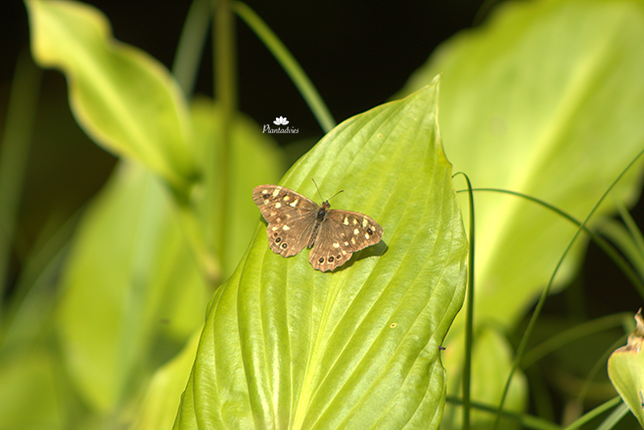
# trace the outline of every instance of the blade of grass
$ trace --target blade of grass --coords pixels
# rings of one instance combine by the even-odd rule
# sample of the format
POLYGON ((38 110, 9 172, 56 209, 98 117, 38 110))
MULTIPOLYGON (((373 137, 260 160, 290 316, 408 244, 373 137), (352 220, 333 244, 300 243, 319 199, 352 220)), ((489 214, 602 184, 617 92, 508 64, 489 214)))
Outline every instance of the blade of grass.
POLYGON ((14 239, 20 199, 24 183, 36 111, 42 73, 40 69, 35 66, 27 52, 22 52, 18 59, 10 94, 4 133, 2 139, 2 153, 0 159, 0 232, 1 236, 0 241, 0 306, 7 286, 7 274, 10 258, 10 252, 14 239))
POLYGON ((469 200, 469 238, 468 281, 466 295, 465 333, 464 340, 465 344, 464 349, 464 357, 462 383, 463 412, 462 419, 463 430, 469 430, 470 424, 471 392, 470 393, 471 381, 472 353, 474 308, 474 264, 475 260, 474 256, 475 250, 475 216, 473 192, 469 178, 464 172, 457 172, 453 177, 459 174, 463 175, 467 183, 469 200))
POLYGON ((623 320, 626 313, 610 315, 575 326, 556 335, 541 343, 525 354, 522 363, 522 368, 527 368, 546 355, 563 346, 575 340, 612 328, 621 326, 623 320))
POLYGON ((207 36, 208 30, 212 15, 211 0, 194 0, 191 5, 186 18, 178 44, 176 56, 172 67, 172 71, 188 99, 190 99, 193 92, 198 70, 207 36))
MULTIPOLYGON (((214 246, 220 254, 225 251, 225 233, 229 211, 225 210, 227 205, 220 203, 228 201, 228 167, 230 163, 231 128, 238 109, 236 48, 235 35, 235 23, 230 0, 223 0, 218 2, 215 12, 213 37, 214 81, 217 101, 221 107, 221 127, 219 139, 221 143, 218 154, 214 145, 208 145, 208 158, 212 163, 216 162, 215 157, 219 157, 219 169, 205 169, 207 191, 210 195, 209 202, 211 213, 219 212, 219 225, 215 227, 218 231, 219 242, 214 246), (220 189, 220 200, 215 200, 214 195, 216 189, 220 189)), ((207 244, 213 244, 208 239, 207 244)))
MULTIPOLYGON (((507 396, 512 378, 517 368, 523 357, 527 342, 537 321, 558 271, 576 239, 585 229, 586 224, 606 197, 619 181, 644 152, 642 149, 622 171, 598 200, 579 227, 563 253, 556 266, 546 287, 544 288, 524 334, 520 343, 507 380, 499 406, 499 411, 501 410, 507 396)), ((493 428, 497 429, 501 417, 500 412, 496 415, 493 428)))
POLYGON ((327 133, 335 126, 335 121, 322 99, 303 69, 284 45, 275 34, 253 10, 246 4, 238 1, 232 2, 232 7, 235 12, 253 31, 266 46, 289 76, 310 108, 324 132, 327 133))
POLYGON ((597 428, 597 430, 609 430, 615 428, 618 422, 630 411, 628 407, 625 403, 623 403, 613 410, 609 415, 597 428))
POLYGON ((632 238, 634 243, 637 247, 640 256, 644 256, 644 238, 642 235, 642 233, 626 208, 621 202, 614 198, 617 209, 627 228, 632 238))
MULTIPOLYGON (((626 342, 627 336, 626 334, 618 339, 609 347, 606 350, 597 361, 586 377, 577 397, 577 404, 583 404, 587 395, 591 388, 593 382, 599 371, 606 368, 608 359, 612 352, 626 342)), ((627 316, 632 317, 632 314, 627 316)))
MULTIPOLYGON (((521 428, 539 430, 561 430, 561 427, 547 420, 531 415, 518 413, 510 411, 502 410, 501 413, 504 417, 511 418, 515 420, 521 424, 521 428)), ((476 410, 493 414, 497 413, 497 407, 493 405, 481 403, 482 402, 472 401, 471 404, 472 408, 476 410)), ((453 404, 459 405, 463 405, 462 400, 451 396, 447 396, 446 401, 453 404)))
MULTIPOLYGON (((604 239, 589 229, 579 221, 564 211, 544 201, 528 195, 513 191, 495 188, 475 188, 474 191, 483 191, 504 193, 524 198, 539 204, 555 212, 571 222, 588 234, 595 244, 599 246, 620 269, 636 288, 642 297, 644 297, 644 284, 642 281, 620 253, 604 239)), ((462 192, 465 190, 460 190, 457 192, 462 192)))
MULTIPOLYGON (((624 404, 619 396, 617 396, 612 399, 593 409, 582 416, 566 427, 564 430, 571 430, 579 428, 596 417, 616 406, 620 403, 625 407, 627 413, 629 408, 624 404)), ((617 413, 623 416, 620 411, 617 413)), ((619 408, 616 410, 619 411, 619 408)))

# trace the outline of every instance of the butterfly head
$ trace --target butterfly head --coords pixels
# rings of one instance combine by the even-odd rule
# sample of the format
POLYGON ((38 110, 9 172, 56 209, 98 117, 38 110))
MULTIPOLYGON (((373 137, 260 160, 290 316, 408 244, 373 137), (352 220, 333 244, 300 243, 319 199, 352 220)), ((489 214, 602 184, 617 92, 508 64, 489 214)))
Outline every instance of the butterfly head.
POLYGON ((321 222, 323 221, 326 215, 326 214, 330 207, 330 202, 329 204, 328 200, 323 202, 321 206, 319 207, 317 215, 317 219, 320 223, 321 222))

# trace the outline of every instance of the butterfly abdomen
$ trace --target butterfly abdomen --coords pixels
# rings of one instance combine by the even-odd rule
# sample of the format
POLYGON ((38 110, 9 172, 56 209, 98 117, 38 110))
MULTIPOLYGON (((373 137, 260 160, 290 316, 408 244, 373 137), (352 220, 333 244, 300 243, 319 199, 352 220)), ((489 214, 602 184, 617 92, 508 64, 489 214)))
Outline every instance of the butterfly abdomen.
POLYGON ((318 234, 319 229, 321 225, 324 221, 328 212, 330 205, 326 200, 319 208, 316 217, 316 221, 307 245, 307 248, 311 248, 314 244, 318 234))

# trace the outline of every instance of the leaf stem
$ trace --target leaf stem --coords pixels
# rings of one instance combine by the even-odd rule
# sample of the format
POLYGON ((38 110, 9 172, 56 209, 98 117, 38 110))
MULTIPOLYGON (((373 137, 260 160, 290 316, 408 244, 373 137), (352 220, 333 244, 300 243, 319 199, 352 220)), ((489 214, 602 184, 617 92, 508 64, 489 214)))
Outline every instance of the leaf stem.
POLYGON ((210 196, 209 203, 213 213, 218 212, 219 224, 215 227, 218 231, 218 242, 215 247, 221 259, 226 247, 226 228, 228 224, 228 212, 226 203, 229 197, 228 169, 230 164, 231 129, 237 110, 237 82, 236 78, 237 68, 235 53, 236 49, 234 16, 231 9, 231 2, 227 0, 222 0, 217 3, 215 14, 213 37, 214 78, 217 102, 220 107, 221 120, 216 123, 221 124, 218 145, 209 145, 210 153, 208 159, 214 166, 218 166, 218 172, 213 168, 205 168, 205 172, 212 172, 208 177, 206 185, 210 196), (217 189, 220 193, 218 199, 213 198, 217 189))

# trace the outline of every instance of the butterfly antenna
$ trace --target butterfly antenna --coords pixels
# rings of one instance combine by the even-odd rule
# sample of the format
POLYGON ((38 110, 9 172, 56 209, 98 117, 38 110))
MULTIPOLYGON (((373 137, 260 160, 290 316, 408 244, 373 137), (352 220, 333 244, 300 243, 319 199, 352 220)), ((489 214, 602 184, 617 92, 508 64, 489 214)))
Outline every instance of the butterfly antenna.
POLYGON ((324 201, 324 199, 321 194, 319 190, 319 188, 315 180, 313 179, 315 178, 311 178, 311 179, 313 182, 322 201, 324 201))
POLYGON ((328 200, 330 200, 342 192, 344 192, 344 190, 341 190, 337 192, 328 200))
MULTIPOLYGON (((319 190, 319 188, 314 178, 311 178, 313 182, 316 187, 318 194, 320 197, 323 202, 324 200, 319 190)), ((327 200, 326 200, 327 202, 339 194, 339 193, 344 192, 344 190, 340 190, 330 198, 327 200)))

